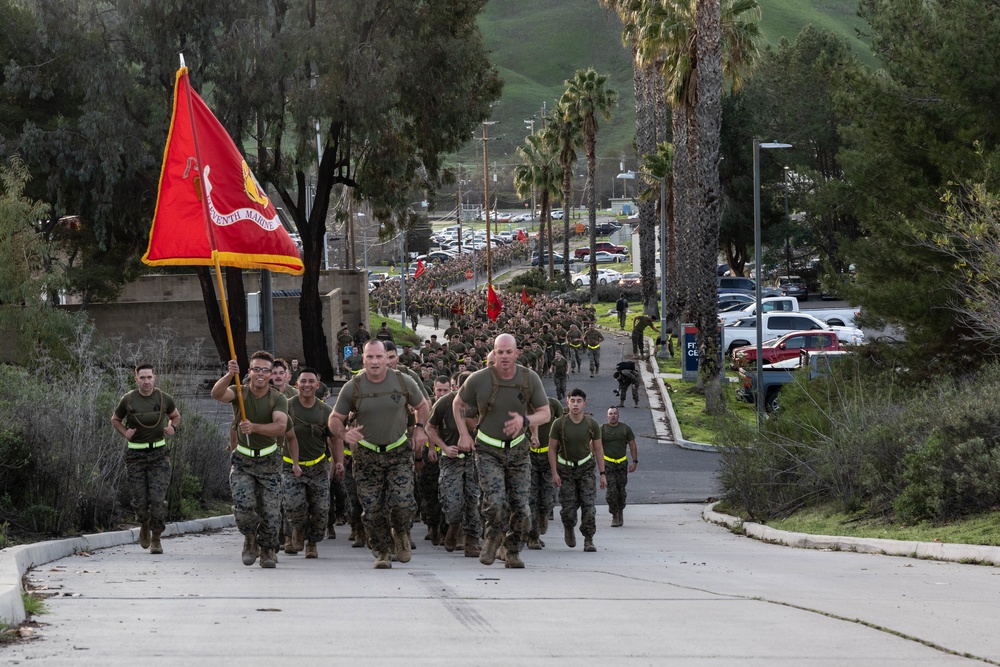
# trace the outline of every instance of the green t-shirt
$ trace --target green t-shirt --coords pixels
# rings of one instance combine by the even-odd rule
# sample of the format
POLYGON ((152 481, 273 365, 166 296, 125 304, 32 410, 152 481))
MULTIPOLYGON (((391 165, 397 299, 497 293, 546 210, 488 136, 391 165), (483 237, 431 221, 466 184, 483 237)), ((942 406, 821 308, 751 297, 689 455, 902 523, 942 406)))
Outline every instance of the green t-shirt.
POLYGON ((300 461, 313 461, 328 452, 327 438, 332 435, 327 426, 329 416, 333 410, 329 405, 317 399, 312 407, 307 409, 301 404, 300 397, 296 396, 288 401, 288 410, 298 443, 300 461))
POLYGON ((116 408, 114 413, 127 428, 137 429, 130 442, 138 443, 152 443, 164 439, 164 430, 169 422, 168 418, 176 409, 173 397, 155 388, 149 397, 144 396, 137 390, 133 390, 124 395, 116 408))
POLYGON ((552 361, 553 372, 556 377, 565 377, 567 374, 567 368, 568 364, 566 358, 557 358, 552 361))
POLYGON ((408 411, 405 407, 407 403, 414 408, 422 404, 425 395, 414 380, 404 373, 388 369, 385 379, 378 383, 372 382, 364 372, 344 385, 339 394, 334 409, 338 414, 347 415, 353 411, 357 411, 357 422, 362 428, 364 440, 377 445, 390 445, 406 432, 408 411))
MULTIPOLYGON (((273 411, 287 413, 287 398, 269 385, 268 390, 262 397, 258 398, 250 391, 246 391, 244 403, 247 421, 258 424, 269 424, 273 422, 271 405, 273 401, 273 411)), ((264 449, 277 442, 277 438, 256 433, 249 434, 249 443, 246 435, 241 432, 237 426, 236 431, 238 444, 257 450, 264 449)), ((234 400, 231 404, 234 412, 234 416, 238 421, 240 413, 238 400, 234 400)), ((235 387, 231 387, 234 392, 235 387)))
POLYGON ((503 441, 509 437, 503 431, 505 422, 511 418, 508 412, 512 411, 523 415, 527 413, 528 397, 524 395, 524 374, 527 373, 527 383, 530 395, 530 405, 537 409, 549 404, 541 380, 535 372, 517 364, 513 379, 499 380, 496 398, 492 410, 487 408, 494 386, 493 375, 490 368, 483 369, 470 375, 459 391, 459 395, 463 402, 477 408, 480 417, 479 430, 486 435, 503 441))
POLYGON ((633 333, 642 334, 646 328, 651 326, 653 324, 652 319, 645 315, 640 315, 635 318, 633 326, 633 333))
POLYGON ((603 424, 601 427, 601 436, 604 454, 608 458, 615 459, 619 459, 627 455, 627 446, 629 442, 635 440, 635 436, 630 426, 620 421, 614 428, 609 424, 603 424))
POLYGON ((456 395, 453 391, 437 400, 432 407, 429 423, 434 426, 442 440, 446 445, 453 446, 458 444, 459 434, 452 410, 454 399, 456 395))
POLYGON ((599 345, 603 340, 603 335, 595 329, 592 328, 587 330, 584 336, 585 341, 589 347, 594 347, 599 345))
POLYGON ((568 413, 551 423, 550 439, 558 441, 557 454, 569 461, 578 461, 584 459, 591 451, 590 444, 592 440, 601 440, 601 429, 595 420, 585 415, 582 421, 578 424, 574 423, 568 413))
POLYGON ((353 375, 358 373, 363 370, 363 357, 359 354, 353 354, 345 359, 345 363, 353 375))
POLYGON ((549 443, 550 431, 553 422, 558 418, 563 416, 563 409, 561 403, 555 398, 549 397, 548 400, 550 408, 550 413, 551 417, 550 421, 538 428, 539 447, 547 447, 549 443))

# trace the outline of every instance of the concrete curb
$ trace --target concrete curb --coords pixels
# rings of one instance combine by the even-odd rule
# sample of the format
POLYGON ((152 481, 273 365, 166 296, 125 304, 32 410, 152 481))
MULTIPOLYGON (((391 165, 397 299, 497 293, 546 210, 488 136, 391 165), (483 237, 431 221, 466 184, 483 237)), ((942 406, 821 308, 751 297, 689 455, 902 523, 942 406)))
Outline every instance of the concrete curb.
MULTIPOLYGON (((60 559, 73 554, 139 542, 139 527, 126 530, 86 535, 79 537, 15 546, 0 550, 0 621, 11 626, 20 625, 26 618, 22 597, 21 581, 23 576, 30 568, 60 559)), ((165 537, 220 529, 235 526, 235 518, 231 515, 167 524, 162 534, 165 537)))
POLYGON ((953 562, 986 564, 1000 566, 1000 547, 992 546, 894 540, 877 538, 865 538, 819 535, 778 530, 756 522, 745 522, 738 518, 714 512, 715 502, 703 509, 703 520, 733 529, 740 529, 745 535, 763 541, 797 548, 816 549, 897 556, 953 562))
MULTIPOLYGON (((647 360, 647 370, 652 373, 663 405, 666 411, 670 434, 674 444, 684 449, 707 452, 717 452, 717 448, 713 445, 684 439, 672 405, 663 375, 656 364, 654 352, 647 360)), ((655 339, 646 338, 648 349, 655 350, 655 339)))

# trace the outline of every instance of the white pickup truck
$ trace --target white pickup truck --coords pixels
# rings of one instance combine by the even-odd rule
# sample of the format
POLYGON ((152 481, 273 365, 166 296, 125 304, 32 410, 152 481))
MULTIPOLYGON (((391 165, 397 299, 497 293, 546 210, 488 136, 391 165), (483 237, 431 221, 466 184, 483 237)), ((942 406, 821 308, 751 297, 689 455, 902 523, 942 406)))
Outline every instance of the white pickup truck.
MULTIPOLYGON (((840 341, 849 344, 862 344, 865 337, 862 330, 852 326, 837 326, 829 325, 807 312, 765 312, 762 316, 762 340, 766 341, 793 331, 820 330, 831 330, 836 332, 840 341)), ((755 345, 757 341, 756 332, 756 317, 746 316, 726 324, 721 328, 722 336, 722 348, 729 357, 735 348, 747 345, 755 345)))
MULTIPOLYGON (((856 308, 819 308, 804 310, 800 309, 798 298, 787 296, 783 297, 768 297, 761 300, 762 309, 765 314, 773 311, 790 312, 804 312, 831 326, 847 326, 852 327, 860 309, 856 308)), ((720 323, 724 326, 729 323, 744 317, 753 317, 756 313, 756 303, 749 303, 739 310, 723 312, 719 314, 720 323)))

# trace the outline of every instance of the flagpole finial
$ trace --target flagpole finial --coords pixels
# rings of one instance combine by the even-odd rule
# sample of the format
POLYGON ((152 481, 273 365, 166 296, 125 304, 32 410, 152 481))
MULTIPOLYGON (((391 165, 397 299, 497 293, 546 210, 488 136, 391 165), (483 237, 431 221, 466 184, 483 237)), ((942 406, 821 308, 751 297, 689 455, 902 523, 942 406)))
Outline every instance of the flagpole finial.
POLYGON ((180 67, 182 68, 186 67, 186 65, 183 52, 182 51, 179 55, 180 63, 180 67))

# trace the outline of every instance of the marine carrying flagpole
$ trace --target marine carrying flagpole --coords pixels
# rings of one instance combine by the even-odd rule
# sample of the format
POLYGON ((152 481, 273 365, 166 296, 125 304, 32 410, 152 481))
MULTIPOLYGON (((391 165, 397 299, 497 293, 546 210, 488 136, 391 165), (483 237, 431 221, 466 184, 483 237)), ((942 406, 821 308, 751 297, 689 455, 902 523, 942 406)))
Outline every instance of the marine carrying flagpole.
MULTIPOLYGON (((203 186, 201 200, 204 219, 211 248, 221 304, 224 323, 231 359, 237 359, 228 309, 225 288, 223 283, 217 247, 208 207, 207 192, 203 186)), ((204 187, 204 166, 201 158, 197 133, 197 125, 194 121, 193 108, 190 92, 190 81, 185 89, 185 102, 187 106, 199 176, 204 187)), ((241 417, 241 421, 246 421, 246 413, 243 399, 239 372, 235 374, 236 394, 241 417)), ((182 52, 180 58, 180 70, 178 74, 178 85, 182 76, 186 78, 188 74, 182 52)))

